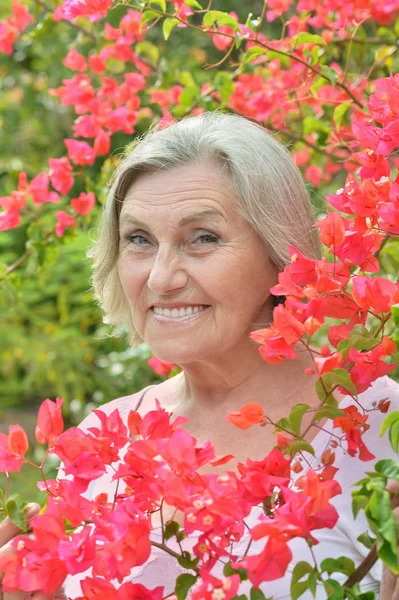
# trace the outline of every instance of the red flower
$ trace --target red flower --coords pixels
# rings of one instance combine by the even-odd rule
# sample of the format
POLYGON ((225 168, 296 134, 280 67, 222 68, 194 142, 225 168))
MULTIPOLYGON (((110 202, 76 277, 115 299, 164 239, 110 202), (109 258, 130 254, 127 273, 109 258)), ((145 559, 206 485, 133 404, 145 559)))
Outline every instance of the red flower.
POLYGON ((368 415, 361 415, 356 406, 352 405, 341 410, 345 411, 345 416, 338 417, 334 419, 333 424, 335 428, 340 428, 345 434, 348 445, 348 453, 354 457, 359 450, 359 459, 365 461, 373 460, 375 457, 367 448, 364 443, 361 436, 370 426, 365 423, 368 419, 368 415))
POLYGON ((248 404, 242 407, 240 410, 229 413, 225 418, 229 422, 235 426, 241 429, 247 429, 256 424, 263 423, 264 421, 264 409, 260 404, 256 403, 251 403, 253 404, 248 404))
POLYGON ((64 400, 57 397, 56 402, 51 401, 50 399, 46 399, 42 404, 39 409, 37 424, 35 431, 35 435, 38 442, 42 444, 48 443, 50 447, 54 444, 54 440, 63 432, 64 426, 61 408, 64 400))

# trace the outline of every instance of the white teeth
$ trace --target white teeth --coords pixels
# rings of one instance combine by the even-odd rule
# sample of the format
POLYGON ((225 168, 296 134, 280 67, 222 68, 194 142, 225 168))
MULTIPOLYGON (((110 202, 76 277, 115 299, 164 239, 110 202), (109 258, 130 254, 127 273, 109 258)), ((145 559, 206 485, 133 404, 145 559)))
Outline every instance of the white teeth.
POLYGON ((170 309, 154 306, 153 310, 156 314, 173 318, 178 318, 195 314, 206 307, 202 305, 192 307, 192 306, 182 308, 184 307, 170 309))

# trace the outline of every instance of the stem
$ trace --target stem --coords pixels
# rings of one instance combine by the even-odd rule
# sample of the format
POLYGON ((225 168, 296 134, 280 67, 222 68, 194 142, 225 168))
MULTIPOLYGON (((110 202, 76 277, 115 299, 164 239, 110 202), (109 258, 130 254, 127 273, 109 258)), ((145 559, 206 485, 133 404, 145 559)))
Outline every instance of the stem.
MULTIPOLYGON (((168 547, 164 544, 151 540, 151 545, 160 549, 164 551, 172 556, 177 559, 182 557, 179 554, 168 547)), ((199 575, 199 571, 197 567, 189 567, 198 575, 199 575)))
POLYGON ((377 551, 377 547, 375 543, 369 553, 364 559, 361 563, 356 569, 348 578, 343 585, 346 588, 351 588, 357 583, 361 581, 374 565, 378 561, 377 551))

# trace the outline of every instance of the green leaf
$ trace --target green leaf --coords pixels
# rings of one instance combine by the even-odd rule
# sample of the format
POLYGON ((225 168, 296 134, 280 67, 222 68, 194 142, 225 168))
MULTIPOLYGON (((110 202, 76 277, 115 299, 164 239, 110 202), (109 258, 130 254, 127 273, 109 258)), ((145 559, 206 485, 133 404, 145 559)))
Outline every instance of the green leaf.
POLYGON ((325 590, 328 595, 328 600, 344 600, 345 594, 344 589, 339 582, 332 579, 329 579, 324 582, 324 586, 325 590))
POLYGON ((203 25, 207 27, 212 26, 216 21, 219 26, 225 25, 231 27, 235 31, 241 31, 239 24, 235 18, 227 13, 220 11, 214 10, 206 12, 203 18, 203 25))
POLYGON ((399 411, 395 410, 397 411, 391 411, 384 419, 381 425, 380 430, 380 436, 383 436, 387 429, 391 427, 394 423, 399 422, 399 411))
POLYGON ((335 86, 338 80, 339 75, 337 71, 336 71, 332 68, 325 65, 322 65, 320 69, 323 75, 325 75, 329 80, 331 84, 331 85, 335 86))
POLYGON ((324 406, 323 406, 317 411, 315 416, 316 420, 320 420, 324 418, 333 419, 334 419, 340 416, 344 416, 345 412, 342 410, 338 408, 336 408, 326 403, 324 406))
POLYGON ((344 556, 342 556, 337 559, 328 558, 323 560, 321 563, 320 568, 322 572, 327 572, 329 575, 336 572, 344 574, 348 576, 352 574, 355 569, 355 565, 354 561, 344 556))
POLYGON ((326 85, 326 82, 324 78, 317 76, 314 81, 314 82, 310 88, 310 90, 313 96, 317 98, 318 94, 317 93, 319 89, 326 85))
POLYGON ((264 594, 260 588, 259 588, 256 590, 253 586, 250 591, 250 600, 267 600, 264 594))
POLYGON ((350 392, 357 396, 358 392, 354 384, 351 379, 349 374, 346 370, 339 368, 333 370, 328 374, 331 382, 333 385, 337 384, 341 386, 350 392))
MULTIPOLYGON (((293 570, 290 587, 290 595, 292 600, 297 600, 303 593, 309 589, 309 579, 311 575, 314 571, 314 568, 310 564, 305 561, 301 561, 296 564, 293 570), (306 581, 299 581, 305 577, 306 577, 306 581)), ((313 587, 313 581, 312 584, 313 587)))
POLYGON ((362 544, 368 549, 370 550, 373 546, 376 541, 376 538, 371 538, 368 531, 365 531, 357 537, 357 541, 358 541, 362 544))
POLYGON ((24 512, 24 508, 27 504, 27 502, 22 500, 22 499, 18 493, 16 493, 9 497, 5 503, 5 513, 13 523, 19 527, 22 531, 26 532, 28 528, 25 521, 24 512))
POLYGON ((351 102, 350 101, 346 101, 336 106, 333 112, 333 121, 334 121, 336 125, 337 131, 339 131, 344 116, 348 110, 351 104, 351 102))
POLYGON ((260 19, 260 17, 253 19, 253 13, 249 13, 245 23, 245 26, 253 32, 256 32, 259 25, 260 19))
POLYGON ((247 62, 255 58, 258 58, 259 56, 263 56, 267 54, 267 49, 257 46, 252 46, 252 47, 248 49, 243 60, 243 62, 247 62))
POLYGON ((147 41, 143 41, 135 44, 135 49, 138 54, 142 54, 146 56, 155 63, 157 63, 159 59, 159 50, 157 46, 147 41))
POLYGON ((291 430, 298 435, 300 435, 301 422, 304 415, 309 409, 311 407, 307 404, 299 404, 294 406, 289 415, 289 419, 291 424, 291 430))
POLYGON ((184 568, 188 569, 196 567, 200 559, 198 558, 193 559, 188 551, 184 551, 181 556, 177 559, 180 565, 184 568))
POLYGON ((293 38, 291 42, 291 46, 294 47, 297 45, 305 43, 310 43, 320 45, 326 45, 326 43, 324 39, 320 36, 315 34, 311 34, 307 32, 300 32, 297 36, 293 38))
POLYGON ((166 18, 163 22, 163 31, 164 39, 167 41, 173 29, 179 22, 179 20, 175 18, 166 18))
POLYGON ((152 20, 160 18, 160 15, 159 15, 155 12, 151 10, 147 10, 142 14, 141 25, 142 25, 152 20))
POLYGON ((358 494, 356 495, 355 496, 353 492, 352 505, 352 512, 355 519, 360 511, 360 510, 364 509, 368 502, 369 498, 369 497, 364 495, 358 494))
POLYGON ((297 440, 288 446, 288 450, 291 456, 297 452, 307 452, 311 454, 312 455, 314 455, 314 450, 311 444, 303 440, 297 440))
POLYGON ((194 8, 200 10, 203 8, 201 4, 196 0, 185 0, 185 5, 189 6, 192 8, 194 8))
POLYGON ((164 537, 165 540, 169 540, 171 537, 176 536, 179 531, 180 527, 179 523, 175 521, 169 521, 165 524, 164 537))
POLYGON ((178 600, 185 600, 186 597, 190 588, 193 586, 197 579, 197 576, 190 574, 182 574, 178 576, 176 582, 175 591, 176 597, 177 595, 178 600))
POLYGON ((394 451, 398 453, 399 443, 399 411, 392 411, 383 421, 380 430, 381 437, 386 431, 389 427, 389 437, 391 445, 394 451))
POLYGON ((384 459, 377 462, 374 467, 376 472, 382 474, 386 477, 390 479, 394 479, 395 481, 399 481, 399 464, 396 460, 392 459, 384 459))
POLYGON ((395 422, 392 426, 389 433, 389 437, 391 445, 391 446, 395 452, 398 452, 399 446, 399 422, 395 422))
MULTIPOLYGON (((231 562, 229 562, 225 564, 223 569, 223 573, 225 577, 230 576, 236 574, 240 575, 241 582, 242 581, 244 581, 248 579, 247 570, 243 568, 241 569, 234 569, 232 566, 231 562)), ((246 596, 244 600, 248 600, 246 596)))
POLYGON ((371 529, 377 538, 377 554, 395 574, 399 574, 398 555, 396 521, 391 506, 391 501, 389 492, 384 489, 375 489, 365 509, 365 513, 371 529))
POLYGON ((150 0, 150 5, 156 4, 155 5, 159 6, 162 12, 166 12, 166 0, 150 0))

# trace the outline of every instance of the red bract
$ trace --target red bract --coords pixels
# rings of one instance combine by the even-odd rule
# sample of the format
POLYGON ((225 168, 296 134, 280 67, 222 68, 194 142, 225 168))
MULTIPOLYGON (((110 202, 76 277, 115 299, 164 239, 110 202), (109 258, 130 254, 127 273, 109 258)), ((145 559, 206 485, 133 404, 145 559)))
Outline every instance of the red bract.
POLYGON ((8 437, 6 434, 0 432, 0 472, 17 472, 21 469, 22 463, 22 459, 20 455, 12 452, 9 446, 9 442, 8 437))
POLYGON ((253 425, 263 423, 265 419, 263 407, 257 403, 252 403, 244 406, 238 411, 231 412, 225 419, 232 424, 241 429, 247 429, 253 426, 253 425))
POLYGON ((36 438, 39 443, 42 444, 48 443, 50 447, 53 445, 56 439, 63 431, 64 425, 61 408, 64 400, 57 397, 55 403, 49 399, 46 399, 39 408, 38 418, 35 433, 36 438))
POLYGON ((366 422, 368 419, 368 415, 361 415, 356 407, 353 405, 343 409, 345 416, 335 418, 333 422, 334 427, 341 428, 345 434, 348 445, 348 452, 351 456, 355 456, 358 452, 358 459, 365 461, 373 460, 375 457, 366 447, 362 439, 362 435, 370 426, 366 422))
POLYGON ((150 590, 144 587, 143 585, 130 582, 126 582, 119 588, 118 593, 118 600, 162 600, 164 588, 161 586, 150 590))
POLYGON ((23 458, 26 453, 28 449, 29 445, 28 439, 26 433, 22 427, 18 425, 10 425, 9 427, 8 444, 11 452, 23 458))
POLYGON ((154 355, 152 358, 147 361, 148 365, 153 369, 155 373, 161 376, 167 377, 172 371, 176 367, 176 363, 170 363, 162 361, 154 355))
POLYGON ((284 575, 292 558, 292 553, 284 539, 277 537, 271 537, 268 541, 263 551, 257 555, 248 556, 241 562, 233 564, 234 567, 247 569, 249 579, 254 586, 258 587, 261 583, 278 579, 284 575))

